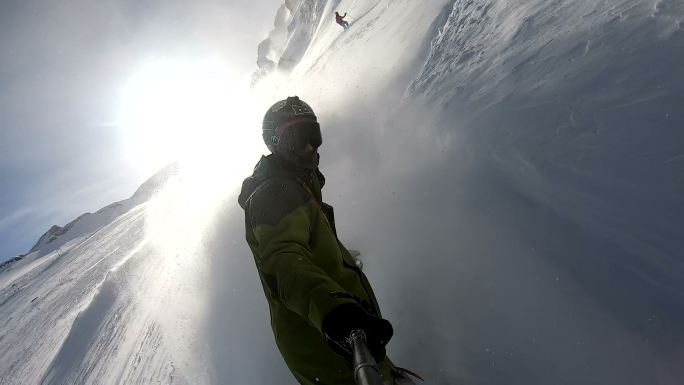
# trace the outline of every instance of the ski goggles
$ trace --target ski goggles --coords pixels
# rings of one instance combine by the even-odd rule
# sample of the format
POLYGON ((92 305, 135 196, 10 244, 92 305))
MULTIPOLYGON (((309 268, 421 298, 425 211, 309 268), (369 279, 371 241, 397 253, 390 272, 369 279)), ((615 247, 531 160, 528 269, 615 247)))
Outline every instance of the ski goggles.
POLYGON ((297 149, 303 149, 308 144, 315 148, 319 147, 322 143, 322 139, 319 122, 309 119, 298 119, 286 123, 280 126, 276 129, 276 133, 280 137, 280 141, 292 146, 297 149))

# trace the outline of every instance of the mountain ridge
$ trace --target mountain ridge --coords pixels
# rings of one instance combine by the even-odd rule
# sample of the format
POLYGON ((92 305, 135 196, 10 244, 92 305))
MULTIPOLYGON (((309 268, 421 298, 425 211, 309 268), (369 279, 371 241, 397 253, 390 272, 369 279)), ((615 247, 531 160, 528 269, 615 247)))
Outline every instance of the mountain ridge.
POLYGON ((40 237, 27 253, 16 256, 0 264, 0 270, 11 267, 15 263, 20 261, 31 254, 35 259, 57 249, 61 246, 73 239, 87 234, 91 234, 110 223, 118 216, 123 214, 139 204, 147 201, 163 188, 170 179, 178 175, 180 166, 178 162, 174 162, 162 168, 142 183, 130 197, 104 206, 93 213, 87 212, 80 215, 76 218, 63 226, 53 225, 40 237))

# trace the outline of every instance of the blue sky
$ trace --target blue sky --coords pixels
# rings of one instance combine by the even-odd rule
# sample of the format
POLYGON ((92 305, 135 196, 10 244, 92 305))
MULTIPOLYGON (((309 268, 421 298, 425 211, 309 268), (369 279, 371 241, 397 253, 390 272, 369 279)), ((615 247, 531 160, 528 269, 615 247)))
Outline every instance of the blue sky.
POLYGON ((68 1, 55 3, 11 1, 0 3, 0 240, 0 261, 27 252, 42 234, 54 224, 63 225, 85 212, 92 212, 112 202, 127 198, 151 173, 132 164, 118 125, 118 103, 122 85, 148 57, 190 57, 211 54, 220 58, 239 79, 246 78, 255 68, 257 44, 267 35, 280 2, 275 0, 241 1, 207 1, 187 3, 178 1, 104 1, 100 2, 68 1))

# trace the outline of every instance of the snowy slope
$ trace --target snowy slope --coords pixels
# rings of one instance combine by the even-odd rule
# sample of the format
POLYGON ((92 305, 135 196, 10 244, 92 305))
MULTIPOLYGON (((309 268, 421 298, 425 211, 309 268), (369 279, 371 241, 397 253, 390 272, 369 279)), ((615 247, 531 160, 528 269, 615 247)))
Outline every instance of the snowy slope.
POLYGON ((42 378, 45 383, 93 383, 95 379, 109 378, 113 381, 140 382, 173 377, 173 363, 166 359, 163 350, 155 340, 159 339, 160 317, 158 308, 150 306, 149 297, 142 298, 141 293, 160 296, 160 291, 173 275, 158 279, 166 272, 146 236, 145 228, 151 197, 179 172, 177 165, 170 165, 148 180, 128 199, 106 207, 93 214, 84 214, 66 226, 47 232, 24 258, 6 266, 0 274, 0 307, 5 318, 0 330, 3 347, 0 358, 3 366, 0 384, 40 383, 42 378), (118 379, 111 374, 112 367, 107 365, 113 365, 118 379), (101 354, 105 348, 112 354, 101 354))
MULTIPOLYGON (((349 247, 361 249, 366 271, 374 285, 384 313, 396 328, 387 352, 399 364, 418 371, 432 384, 680 384, 684 354, 684 266, 681 260, 684 159, 682 102, 684 86, 684 8, 679 1, 564 1, 543 0, 507 1, 326 0, 288 1, 279 9, 271 36, 259 45, 255 92, 267 105, 287 95, 299 94, 315 108, 323 127, 322 168, 328 178, 323 197, 335 206, 340 236, 349 247), (335 11, 347 12, 351 27, 345 32, 332 19, 335 11)), ((30 254, 0 271, 0 384, 135 383, 294 384, 273 343, 265 301, 244 238, 242 213, 235 201, 239 180, 225 191, 173 171, 179 175, 158 192, 159 180, 144 184, 133 197, 46 233, 30 254)))
MULTIPOLYGON (((679 364, 684 358, 684 266, 681 260, 684 200, 682 190, 684 140, 682 106, 684 96, 683 3, 675 1, 456 1, 447 2, 365 1, 368 12, 343 33, 333 22, 315 39, 288 82, 268 84, 285 92, 302 94, 321 113, 324 124, 323 169, 336 176, 328 179, 333 203, 346 209, 338 215, 343 235, 374 256, 364 264, 374 282, 381 282, 381 299, 387 316, 400 326, 389 352, 400 362, 430 374, 436 383, 678 383, 683 374, 679 364)), ((344 12, 353 2, 342 1, 337 8, 344 12)))

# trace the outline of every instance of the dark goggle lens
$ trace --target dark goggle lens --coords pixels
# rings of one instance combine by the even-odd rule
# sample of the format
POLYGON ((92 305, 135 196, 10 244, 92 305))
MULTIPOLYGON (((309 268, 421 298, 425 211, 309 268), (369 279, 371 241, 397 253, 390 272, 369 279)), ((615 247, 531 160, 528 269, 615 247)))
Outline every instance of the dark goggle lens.
POLYGON ((299 148, 304 148, 307 143, 316 148, 322 145, 322 138, 320 129, 320 125, 316 122, 304 122, 297 125, 290 130, 290 132, 294 137, 295 142, 299 148))

